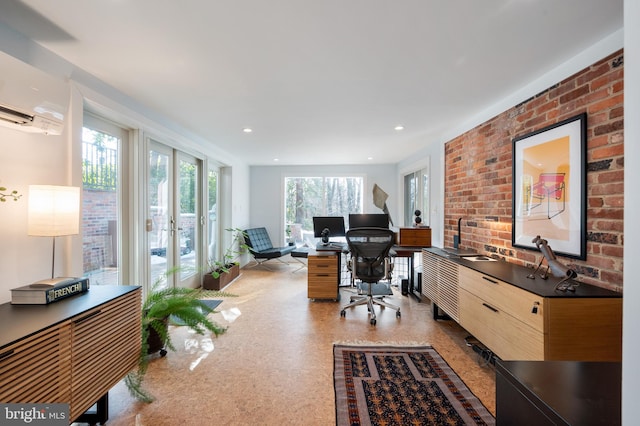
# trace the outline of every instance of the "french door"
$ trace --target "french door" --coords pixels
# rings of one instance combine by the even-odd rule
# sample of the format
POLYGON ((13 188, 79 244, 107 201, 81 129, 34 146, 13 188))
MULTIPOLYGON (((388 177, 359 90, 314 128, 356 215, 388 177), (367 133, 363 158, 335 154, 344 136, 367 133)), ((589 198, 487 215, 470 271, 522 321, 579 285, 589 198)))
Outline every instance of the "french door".
POLYGON ((150 284, 158 286, 198 287, 200 284, 201 258, 200 252, 202 231, 201 191, 200 187, 201 177, 201 161, 194 157, 154 141, 150 141, 148 150, 147 195, 147 207, 146 230, 150 284))

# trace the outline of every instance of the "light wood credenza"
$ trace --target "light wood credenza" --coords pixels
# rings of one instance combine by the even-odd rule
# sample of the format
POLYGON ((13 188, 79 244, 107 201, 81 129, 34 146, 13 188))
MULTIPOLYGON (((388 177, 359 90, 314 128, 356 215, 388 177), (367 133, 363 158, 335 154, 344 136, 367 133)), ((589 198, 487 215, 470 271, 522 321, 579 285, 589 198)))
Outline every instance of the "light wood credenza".
POLYGON ((70 407, 70 420, 75 421, 98 402, 97 422, 104 423, 108 416, 107 392, 136 366, 141 344, 141 287, 129 286, 93 286, 88 292, 48 305, 12 305, 8 303, 0 304, 0 323, 3 327, 0 337, 0 401, 4 403, 68 403, 70 407))
POLYGON ((561 360, 584 361, 622 361, 622 294, 582 283, 572 292, 562 292, 554 289, 559 279, 554 277, 544 280, 538 276, 534 279, 526 278, 534 270, 502 261, 471 261, 461 257, 451 256, 439 248, 423 249, 422 293, 434 303, 434 310, 441 309, 502 360, 561 360))

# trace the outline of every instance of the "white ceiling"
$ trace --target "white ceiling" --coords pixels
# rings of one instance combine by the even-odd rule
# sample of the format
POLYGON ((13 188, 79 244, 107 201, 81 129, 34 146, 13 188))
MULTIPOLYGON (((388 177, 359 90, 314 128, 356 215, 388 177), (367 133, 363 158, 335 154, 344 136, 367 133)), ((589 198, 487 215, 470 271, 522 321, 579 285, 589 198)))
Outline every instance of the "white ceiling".
POLYGON ((53 52, 194 133, 227 150, 241 154, 252 165, 291 164, 345 164, 394 163, 407 158, 451 128, 497 102, 623 27, 622 0, 156 0, 1 0, 0 19, 53 52), (395 125, 404 125, 404 131, 394 131, 395 125), (248 134, 242 131, 246 126, 254 130, 248 134))

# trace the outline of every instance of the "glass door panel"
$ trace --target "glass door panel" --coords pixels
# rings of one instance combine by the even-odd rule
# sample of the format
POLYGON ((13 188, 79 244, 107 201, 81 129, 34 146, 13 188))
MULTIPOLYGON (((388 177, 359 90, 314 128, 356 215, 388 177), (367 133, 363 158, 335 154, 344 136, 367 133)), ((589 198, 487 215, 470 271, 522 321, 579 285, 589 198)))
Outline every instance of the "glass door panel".
POLYGON ((207 178, 208 182, 208 206, 207 239, 207 243, 208 249, 207 258, 209 262, 213 262, 219 258, 218 247, 218 237, 219 233, 218 224, 218 170, 209 169, 207 178))
POLYGON ((123 159, 121 153, 123 142, 127 136, 126 130, 92 115, 85 113, 82 135, 82 165, 83 169, 82 220, 83 255, 83 274, 91 279, 91 285, 116 285, 122 283, 123 271, 126 277, 127 260, 121 249, 127 245, 127 235, 122 233, 122 186, 123 177, 121 172, 123 159))
POLYGON ((170 183, 173 178, 172 153, 170 149, 154 144, 149 151, 149 163, 147 180, 148 184, 147 194, 148 198, 148 208, 146 228, 149 251, 149 267, 150 281, 152 285, 159 284, 166 285, 163 279, 173 267, 171 260, 173 255, 173 247, 170 243, 171 216, 172 194, 170 183))
POLYGON ((202 224, 200 202, 200 160, 158 143, 152 142, 149 151, 148 180, 148 213, 146 226, 149 251, 149 272, 151 285, 189 287, 198 287, 201 268, 199 250, 202 224))
POLYGON ((180 272, 180 279, 179 286, 192 287, 198 287, 199 271, 199 230, 200 218, 198 177, 199 173, 199 160, 178 152, 178 167, 177 198, 179 202, 175 205, 174 227, 176 250, 175 263, 180 272))

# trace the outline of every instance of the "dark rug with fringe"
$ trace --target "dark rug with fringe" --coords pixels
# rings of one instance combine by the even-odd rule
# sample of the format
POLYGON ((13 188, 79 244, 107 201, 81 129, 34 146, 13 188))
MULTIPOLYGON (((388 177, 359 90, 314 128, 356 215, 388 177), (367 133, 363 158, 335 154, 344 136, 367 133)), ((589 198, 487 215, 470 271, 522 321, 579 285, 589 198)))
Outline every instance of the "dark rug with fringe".
POLYGON ((337 426, 348 425, 495 425, 495 419, 482 403, 468 388, 436 351, 431 346, 351 345, 335 344, 334 349, 334 381, 336 404, 336 422, 337 426))

